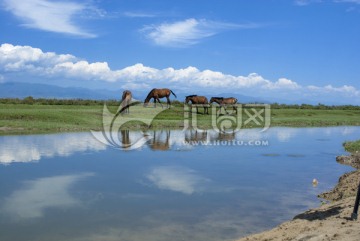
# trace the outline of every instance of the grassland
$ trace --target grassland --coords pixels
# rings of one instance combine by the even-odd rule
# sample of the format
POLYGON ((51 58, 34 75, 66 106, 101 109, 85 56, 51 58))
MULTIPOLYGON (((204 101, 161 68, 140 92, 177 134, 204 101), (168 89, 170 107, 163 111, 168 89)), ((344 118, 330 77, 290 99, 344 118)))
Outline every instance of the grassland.
MULTIPOLYGON (((76 104, 33 104, 9 104, 0 103, 0 135, 13 134, 45 133, 52 132, 73 132, 78 131, 101 130, 103 127, 103 105, 98 103, 76 104)), ((270 126, 282 126, 297 127, 320 126, 360 125, 360 108, 298 108, 284 107, 278 106, 271 106, 271 119, 270 126)), ((141 118, 151 123, 150 128, 157 129, 163 128, 172 129, 184 128, 184 117, 192 114, 185 111, 183 105, 178 103, 170 109, 152 108, 145 108, 141 105, 132 107, 129 115, 123 116, 121 115, 116 118, 118 122, 121 118, 136 119, 141 118), (159 112, 154 119, 153 116, 159 112)), ((203 128, 211 128, 213 119, 219 118, 210 110, 210 115, 199 114, 195 115, 198 127, 203 128)), ((122 128, 136 129, 149 127, 138 121, 131 121, 122 126, 122 128)), ((116 102, 108 106, 110 113, 108 119, 113 117, 118 107, 116 102)), ((242 126, 243 128, 263 127, 252 122, 242 126)), ((198 111, 203 112, 202 107, 198 111)))

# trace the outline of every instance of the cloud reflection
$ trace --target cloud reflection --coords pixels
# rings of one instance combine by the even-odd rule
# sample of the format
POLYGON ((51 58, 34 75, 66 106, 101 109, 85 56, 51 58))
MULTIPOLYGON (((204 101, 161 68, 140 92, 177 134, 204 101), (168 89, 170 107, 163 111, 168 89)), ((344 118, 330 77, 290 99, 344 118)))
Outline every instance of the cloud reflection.
POLYGON ((166 190, 170 190, 175 192, 179 192, 190 195, 191 194, 204 191, 206 185, 210 180, 200 176, 194 170, 182 167, 172 166, 161 166, 155 168, 146 176, 148 180, 150 180, 154 185, 160 189, 166 190))
POLYGON ((69 190, 72 185, 81 180, 94 175, 91 173, 82 173, 84 174, 72 175, 67 175, 47 177, 25 182, 22 188, 13 192, 9 197, 5 198, 4 204, 2 205, 0 209, 2 213, 10 215, 13 219, 20 219, 39 218, 43 216, 46 209, 49 208, 69 208, 78 206, 82 204, 81 200, 71 196, 69 190))
POLYGON ((0 151, 0 164, 9 164, 15 162, 27 162, 38 161, 44 157, 52 157, 57 155, 62 156, 68 156, 76 152, 81 152, 89 150, 93 150, 97 151, 106 149, 106 146, 94 139, 90 133, 72 133, 70 134, 37 135, 31 136, 9 136, 1 137, 0 142, 1 142, 0 151))

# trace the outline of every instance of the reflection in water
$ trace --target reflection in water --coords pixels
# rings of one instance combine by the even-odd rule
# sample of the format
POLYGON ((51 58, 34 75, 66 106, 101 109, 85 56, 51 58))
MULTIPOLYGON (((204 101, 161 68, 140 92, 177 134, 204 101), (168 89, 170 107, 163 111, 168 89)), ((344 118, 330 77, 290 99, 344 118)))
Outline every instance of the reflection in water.
MULTIPOLYGON (((187 130, 183 131, 177 130, 154 130, 145 132, 141 131, 120 130, 119 136, 122 146, 121 150, 130 150, 142 148, 147 146, 154 150, 167 150, 176 149, 194 144, 199 145, 195 142, 201 142, 203 145, 207 143, 219 141, 225 141, 230 142, 234 140, 248 141, 251 140, 265 140, 274 136, 281 142, 288 142, 297 137, 302 132, 300 128, 271 128, 265 132, 261 133, 259 129, 246 129, 231 133, 220 133, 213 130, 202 131, 192 130, 187 130)), ((26 136, 6 136, 0 137, 0 164, 9 164, 13 162, 26 162, 39 161, 42 157, 69 156, 77 152, 106 150, 107 146, 100 142, 88 133, 69 133, 65 134, 42 135, 26 136)), ((351 127, 339 127, 337 128, 305 128, 306 134, 315 136, 317 140, 326 140, 318 137, 325 134, 327 142, 329 140, 328 135, 349 135, 357 131, 351 127)))
POLYGON ((210 138, 211 141, 231 141, 236 139, 236 132, 229 132, 231 133, 223 132, 213 132, 215 133, 211 133, 210 138))
POLYGON ((342 141, 359 138, 360 127, 337 127, 332 128, 271 128, 263 133, 258 129, 245 129, 236 133, 222 134, 211 130, 200 132, 195 130, 155 131, 119 131, 117 144, 131 146, 146 135, 149 140, 136 151, 123 148, 108 148, 86 133, 74 133, 68 134, 0 137, 0 162, 7 165, 0 165, 0 241, 40 240, 111 241, 123 240, 136 241, 140 240, 153 241, 203 240, 214 241, 234 240, 247 234, 262 231, 291 218, 297 213, 320 205, 316 195, 331 188, 337 181, 339 176, 352 168, 338 165, 333 156, 343 153, 342 141), (231 146, 211 145, 211 141, 228 142, 233 140, 247 141, 258 140, 268 140, 269 145, 259 146, 231 146), (13 162, 29 162, 39 160, 36 165, 13 162), (311 184, 314 178, 319 181, 315 189, 311 184), (190 143, 197 141, 205 143, 198 145, 190 143), (154 147, 165 151, 153 152, 154 147), (187 148, 186 152, 177 151, 182 149, 187 148), (324 138, 328 141, 317 141, 324 138))
POLYGON ((207 141, 208 136, 208 132, 207 130, 201 131, 190 129, 189 130, 185 130, 185 142, 192 143, 190 142, 199 141, 207 141))
POLYGON ((170 130, 154 130, 152 135, 152 139, 148 142, 149 146, 152 150, 159 150, 163 151, 165 150, 169 150, 170 146, 170 130))
POLYGON ((131 145, 130 132, 129 130, 122 130, 120 131, 121 133, 121 137, 122 143, 125 148, 130 146, 131 145))
POLYGON ((162 167, 157 167, 152 170, 147 176, 147 177, 154 185, 160 189, 171 190, 171 191, 180 192, 186 194, 192 194, 196 192, 201 192, 204 190, 204 186, 209 180, 198 175, 194 170, 182 167, 176 166, 160 166, 162 167))
POLYGON ((45 208, 69 208, 79 206, 81 205, 81 201, 71 196, 69 190, 71 186, 80 180, 93 175, 90 173, 83 173, 85 174, 57 176, 41 178, 31 181, 26 181, 21 189, 16 190, 8 197, 6 197, 4 203, 0 209, 4 213, 10 215, 12 219, 19 219, 38 218, 43 216, 45 208))
POLYGON ((0 164, 8 164, 14 162, 25 162, 38 161, 42 158, 46 157, 61 156, 69 156, 76 152, 82 152, 90 150, 95 151, 105 150, 106 146, 102 144, 91 136, 89 133, 73 133, 69 134, 36 135, 32 136, 6 136, 0 137, 0 164))

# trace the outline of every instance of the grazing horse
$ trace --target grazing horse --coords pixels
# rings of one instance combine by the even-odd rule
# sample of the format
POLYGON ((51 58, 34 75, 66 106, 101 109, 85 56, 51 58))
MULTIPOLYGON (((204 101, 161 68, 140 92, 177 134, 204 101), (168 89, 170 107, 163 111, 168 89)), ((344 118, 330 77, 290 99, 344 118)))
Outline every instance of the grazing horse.
POLYGON ((228 115, 227 109, 226 111, 226 106, 232 106, 234 111, 237 113, 237 109, 235 105, 237 103, 237 99, 233 97, 226 98, 220 97, 212 97, 210 101, 210 104, 214 102, 218 103, 220 106, 219 113, 221 110, 221 108, 224 108, 225 111, 228 115))
POLYGON ((162 98, 166 97, 167 99, 167 107, 170 107, 170 101, 169 97, 171 93, 172 94, 177 98, 177 97, 174 92, 169 89, 166 88, 162 89, 157 89, 155 88, 151 90, 147 96, 144 102, 144 106, 145 108, 148 104, 151 98, 155 99, 154 100, 154 104, 156 108, 156 101, 158 101, 162 107, 163 109, 163 106, 161 102, 160 103, 160 98, 162 98))
POLYGON ((203 106, 204 110, 204 114, 208 114, 208 109, 209 107, 208 100, 205 96, 189 95, 190 96, 186 96, 185 103, 187 104, 191 101, 192 104, 195 104, 197 113, 199 113, 198 110, 198 109, 199 106, 203 106))
POLYGON ((130 103, 132 99, 132 95, 131 91, 127 90, 126 90, 124 91, 123 92, 121 106, 121 108, 120 113, 124 112, 125 113, 129 113, 130 103))

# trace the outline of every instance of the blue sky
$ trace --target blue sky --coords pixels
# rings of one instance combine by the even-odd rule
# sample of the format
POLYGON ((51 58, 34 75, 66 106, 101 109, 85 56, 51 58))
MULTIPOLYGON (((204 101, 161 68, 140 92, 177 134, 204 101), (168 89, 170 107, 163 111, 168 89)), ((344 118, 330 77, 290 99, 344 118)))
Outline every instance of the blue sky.
POLYGON ((308 99, 324 103, 338 103, 360 104, 360 0, 211 0, 121 0, 76 0, 62 1, 40 0, 0 0, 0 82, 24 82, 114 90, 149 90, 155 87, 168 87, 174 90, 191 94, 212 95, 218 93, 235 93, 269 99, 303 101, 308 99))

